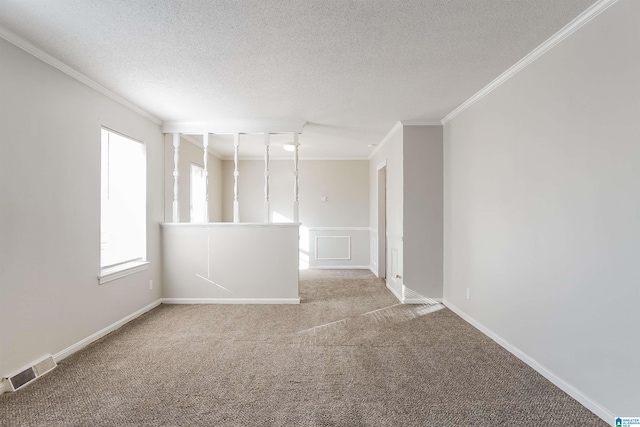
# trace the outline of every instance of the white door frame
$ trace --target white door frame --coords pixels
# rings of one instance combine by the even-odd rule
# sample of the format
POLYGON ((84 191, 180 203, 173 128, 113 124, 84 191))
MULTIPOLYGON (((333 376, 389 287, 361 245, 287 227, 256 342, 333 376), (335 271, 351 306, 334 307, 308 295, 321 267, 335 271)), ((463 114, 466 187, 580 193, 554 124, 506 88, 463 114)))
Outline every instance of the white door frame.
POLYGON ((387 206, 386 199, 387 163, 386 159, 382 163, 378 165, 376 170, 377 184, 377 242, 378 244, 376 258, 377 256, 377 277, 386 279, 386 253, 387 249, 386 226, 387 206))

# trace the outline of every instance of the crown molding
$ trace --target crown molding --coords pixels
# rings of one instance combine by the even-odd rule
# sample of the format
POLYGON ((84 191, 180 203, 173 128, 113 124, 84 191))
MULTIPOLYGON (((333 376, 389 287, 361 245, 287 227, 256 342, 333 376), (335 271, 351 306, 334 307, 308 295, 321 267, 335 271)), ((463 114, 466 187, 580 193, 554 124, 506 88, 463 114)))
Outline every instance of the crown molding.
POLYGON ((404 126, 442 126, 442 122, 439 120, 401 120, 400 123, 404 126))
POLYGON ((441 124, 445 124, 467 109, 529 65, 590 21, 619 0, 599 0, 583 12, 548 39, 528 54, 471 97, 447 115, 441 120, 441 124))
POLYGON ((199 134, 207 133, 218 134, 236 134, 234 133, 247 134, 276 133, 302 133, 303 129, 307 122, 303 120, 283 120, 279 121, 242 121, 220 122, 164 122, 160 130, 164 133, 199 134))
POLYGON ((368 159, 373 158, 378 151, 383 147, 396 132, 404 126, 442 126, 443 122, 436 120, 402 120, 397 122, 376 147, 373 151, 368 157, 368 159))
POLYGON ((163 122, 158 118, 145 110, 113 92, 59 60, 41 50, 32 44, 0 24, 0 37, 53 67, 120 104, 128 108, 134 112, 160 126, 163 122))
POLYGON ((372 159, 390 139, 398 130, 402 128, 402 122, 398 121, 391 129, 382 139, 375 149, 373 151, 368 157, 368 159, 372 159))

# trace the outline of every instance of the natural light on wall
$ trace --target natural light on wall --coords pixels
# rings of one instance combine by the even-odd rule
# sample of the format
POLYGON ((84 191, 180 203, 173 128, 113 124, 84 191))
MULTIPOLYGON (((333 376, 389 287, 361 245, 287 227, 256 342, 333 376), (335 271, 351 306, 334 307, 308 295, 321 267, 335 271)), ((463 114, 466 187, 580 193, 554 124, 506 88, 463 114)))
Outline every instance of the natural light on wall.
POLYGON ((190 173, 190 222, 195 223, 202 223, 206 222, 206 211, 205 213, 206 202, 205 198, 206 186, 205 176, 203 167, 192 163, 190 173))
POLYGON ((103 269, 136 261, 140 261, 146 259, 146 174, 145 145, 139 142, 102 128, 101 141, 101 267, 103 269))
MULTIPOLYGON (((305 226, 301 224, 299 230, 299 269, 304 270, 309 269, 310 258, 309 257, 309 229, 305 226)), ((273 222, 276 223, 289 223, 293 222, 291 219, 273 210, 272 214, 273 222)))

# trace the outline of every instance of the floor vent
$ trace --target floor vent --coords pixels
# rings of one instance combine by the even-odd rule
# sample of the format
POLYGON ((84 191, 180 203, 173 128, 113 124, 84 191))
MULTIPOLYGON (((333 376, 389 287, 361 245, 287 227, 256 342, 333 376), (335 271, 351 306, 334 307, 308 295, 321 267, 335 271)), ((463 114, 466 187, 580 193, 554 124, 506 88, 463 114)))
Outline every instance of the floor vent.
POLYGON ((16 391, 30 383, 39 377, 54 369, 57 365, 53 357, 49 355, 35 364, 7 378, 7 379, 12 391, 16 391))

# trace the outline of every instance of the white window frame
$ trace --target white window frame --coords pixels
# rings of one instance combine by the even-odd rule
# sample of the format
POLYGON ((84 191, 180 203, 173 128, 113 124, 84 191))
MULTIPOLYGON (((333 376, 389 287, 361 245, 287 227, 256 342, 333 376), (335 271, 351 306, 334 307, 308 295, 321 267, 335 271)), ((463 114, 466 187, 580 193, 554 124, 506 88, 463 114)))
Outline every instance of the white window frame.
MULTIPOLYGON (((138 272, 147 269, 149 263, 146 259, 147 235, 147 223, 146 200, 147 187, 146 178, 146 146, 143 142, 108 128, 102 127, 100 137, 101 150, 101 203, 100 207, 101 211, 100 234, 101 238, 100 259, 100 272, 98 276, 99 284, 106 283, 138 272), (141 204, 144 211, 143 218, 143 229, 141 232, 141 241, 137 242, 140 246, 140 252, 132 259, 127 259, 108 265, 103 266, 102 251, 103 225, 102 221, 103 211, 103 195, 105 182, 104 169, 104 137, 110 134, 123 138, 134 143, 141 144, 143 152, 144 171, 142 175, 144 180, 143 188, 144 194, 143 200, 141 204)), ((107 169, 107 174, 111 173, 111 170, 107 169)))

